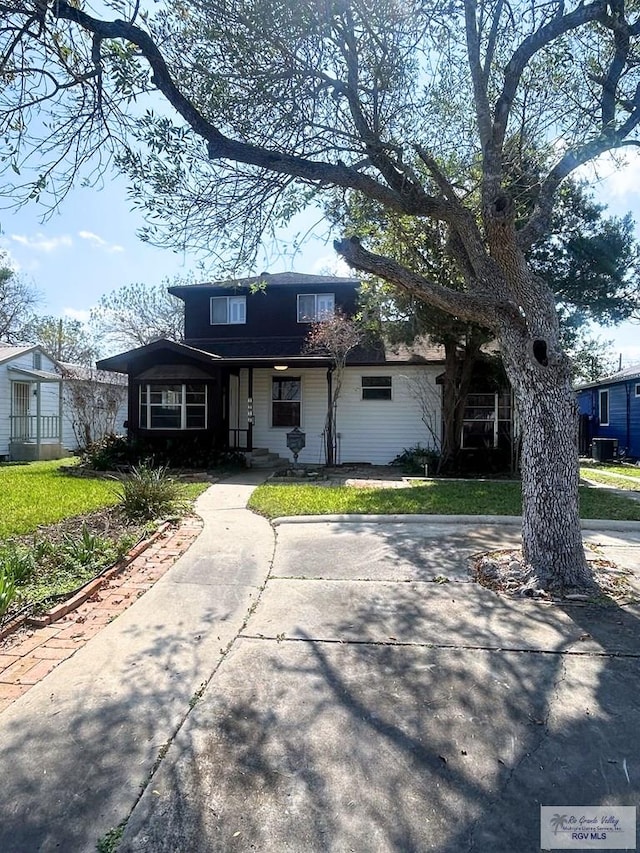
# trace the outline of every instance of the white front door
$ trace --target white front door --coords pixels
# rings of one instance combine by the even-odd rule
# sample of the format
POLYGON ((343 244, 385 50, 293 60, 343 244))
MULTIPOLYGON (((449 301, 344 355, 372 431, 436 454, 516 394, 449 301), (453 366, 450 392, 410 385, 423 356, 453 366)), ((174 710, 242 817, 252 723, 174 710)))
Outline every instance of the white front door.
POLYGON ((31 395, 31 387, 29 382, 13 382, 12 418, 12 438, 16 439, 25 440, 29 439, 29 407, 31 395))

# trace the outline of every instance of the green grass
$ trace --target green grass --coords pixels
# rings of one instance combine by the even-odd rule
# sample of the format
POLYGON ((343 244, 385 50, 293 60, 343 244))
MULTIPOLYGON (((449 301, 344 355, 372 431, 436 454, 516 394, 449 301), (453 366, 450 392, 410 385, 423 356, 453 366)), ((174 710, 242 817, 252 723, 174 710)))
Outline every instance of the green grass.
POLYGON ((118 496, 113 483, 106 480, 75 477, 64 474, 59 469, 72 463, 70 458, 47 462, 36 462, 25 465, 0 465, 0 538, 32 532, 40 525, 53 523, 72 516, 81 515, 118 502, 118 496))
MULTIPOLYGON (((117 484, 111 480, 70 476, 60 471, 60 467, 74 464, 72 458, 48 462, 36 462, 25 465, 0 465, 0 539, 32 532, 40 525, 51 524, 66 518, 85 514, 98 509, 118 503, 119 499, 117 484)), ((184 485, 185 498, 192 500, 208 487, 208 483, 190 483, 184 485)))
POLYGON ((640 480, 640 467, 633 465, 619 465, 607 464, 592 463, 582 466, 581 470, 585 473, 591 473, 594 471, 603 471, 635 478, 640 480))
POLYGON ((633 479, 628 479, 612 474, 604 473, 597 469, 592 469, 587 467, 581 469, 581 476, 586 479, 614 488, 625 490, 634 491, 640 490, 640 478, 634 475, 633 479))
MULTIPOLYGON (((520 484, 515 482, 452 482, 444 480, 404 489, 358 489, 353 487, 288 484, 275 485, 263 484, 254 491, 248 504, 251 509, 268 517, 334 514, 404 514, 521 515, 520 484)), ((580 491, 581 505, 581 517, 626 520, 640 520, 640 504, 620 497, 582 487, 580 491)))

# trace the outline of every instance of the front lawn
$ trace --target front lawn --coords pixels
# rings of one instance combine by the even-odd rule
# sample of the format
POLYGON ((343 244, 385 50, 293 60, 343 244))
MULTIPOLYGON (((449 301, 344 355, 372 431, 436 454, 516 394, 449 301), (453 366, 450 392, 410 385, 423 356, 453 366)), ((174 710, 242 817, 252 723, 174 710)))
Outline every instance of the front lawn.
MULTIPOLYGON (((24 610, 37 610, 70 593, 119 560, 136 540, 156 527, 155 514, 127 514, 122 503, 123 485, 114 480, 75 476, 62 472, 60 467, 72 464, 74 460, 66 459, 61 461, 0 465, 0 623, 24 610)), ((188 510, 188 505, 210 484, 197 482, 174 485, 176 502, 171 501, 156 513, 160 516, 188 510)), ((150 468, 150 476, 137 485, 137 509, 164 488, 150 468)))
MULTIPOLYGON (((76 459, 68 458, 61 460, 20 464, 0 464, 0 540, 8 537, 33 532, 40 526, 52 524, 71 517, 83 515, 120 503, 118 484, 115 480, 87 477, 77 477, 64 473, 60 468, 75 464, 76 459)), ((183 486, 186 500, 194 500, 209 485, 204 483, 190 483, 183 486)))
MULTIPOLYGON (((508 515, 517 516, 521 514, 520 484, 516 482, 492 482, 435 480, 413 488, 393 489, 362 489, 353 487, 298 484, 263 484, 254 491, 248 504, 249 508, 268 517, 335 514, 375 514, 508 515)), ((627 520, 640 520, 640 503, 598 490, 580 487, 581 518, 627 520)))
POLYGON ((23 465, 12 464, 0 465, 0 539, 31 532, 41 525, 54 523, 73 516, 85 514, 117 503, 119 499, 114 482, 102 479, 75 477, 60 471, 61 467, 73 464, 73 458, 53 461, 28 463, 23 465))

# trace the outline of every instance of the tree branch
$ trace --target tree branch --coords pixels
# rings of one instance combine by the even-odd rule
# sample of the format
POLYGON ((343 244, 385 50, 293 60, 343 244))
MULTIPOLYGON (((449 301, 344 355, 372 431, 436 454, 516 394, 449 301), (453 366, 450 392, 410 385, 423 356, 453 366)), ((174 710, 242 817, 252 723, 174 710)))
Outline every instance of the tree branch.
POLYGON ((175 84, 161 52, 149 34, 134 25, 122 20, 108 22, 94 18, 63 0, 55 0, 52 9, 54 16, 77 24, 86 31, 101 39, 123 39, 136 45, 153 71, 152 82, 192 128, 207 144, 210 159, 227 159, 286 175, 317 184, 323 184, 358 190, 392 208, 408 214, 433 216, 447 221, 451 213, 448 205, 440 200, 416 192, 415 186, 407 184, 405 190, 387 187, 374 179, 341 163, 334 164, 324 161, 315 161, 231 139, 205 118, 192 102, 185 97, 175 84))
POLYGON ((515 305, 500 301, 485 294, 479 295, 456 291, 436 284, 402 266, 390 258, 369 252, 363 248, 358 238, 335 240, 334 248, 343 259, 353 268, 379 277, 394 284, 406 292, 460 319, 477 322, 495 330, 499 326, 502 316, 507 313, 520 326, 524 322, 515 305))

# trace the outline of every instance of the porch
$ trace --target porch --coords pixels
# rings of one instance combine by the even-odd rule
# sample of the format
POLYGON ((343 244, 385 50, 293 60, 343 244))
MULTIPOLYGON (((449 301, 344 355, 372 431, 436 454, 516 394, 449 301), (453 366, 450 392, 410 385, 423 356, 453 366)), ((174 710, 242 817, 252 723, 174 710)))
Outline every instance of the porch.
POLYGON ((40 370, 30 370, 22 368, 10 368, 9 373, 11 388, 11 403, 9 457, 11 461, 40 461, 60 458, 65 455, 62 438, 63 416, 62 418, 63 394, 62 381, 60 375, 40 370))

